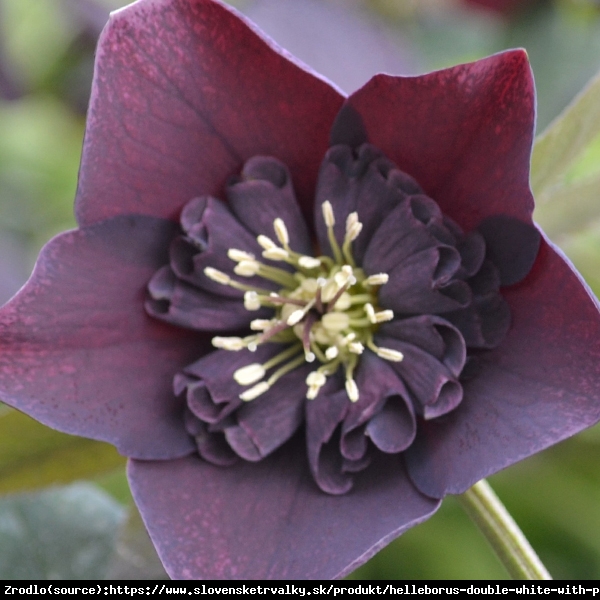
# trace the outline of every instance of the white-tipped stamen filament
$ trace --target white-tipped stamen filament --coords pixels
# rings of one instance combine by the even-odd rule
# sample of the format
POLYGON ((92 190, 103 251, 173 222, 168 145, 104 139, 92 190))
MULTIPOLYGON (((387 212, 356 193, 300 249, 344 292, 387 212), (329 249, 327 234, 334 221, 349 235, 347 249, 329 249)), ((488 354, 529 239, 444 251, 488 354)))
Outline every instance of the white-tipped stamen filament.
POLYGON ((320 267, 321 263, 320 259, 308 256, 301 256, 298 260, 299 266, 306 269, 314 269, 320 267))
POLYGON ((383 347, 377 347, 376 353, 379 357, 392 362, 401 362, 405 356, 401 352, 391 349, 383 347))
POLYGON ((273 225, 276 236, 280 243, 287 249, 289 245, 289 236, 287 228, 284 222, 281 218, 275 218, 273 225))
POLYGON ((364 345, 360 342, 350 342, 348 345, 348 349, 351 353, 359 355, 363 353, 364 349, 364 345))
POLYGON ((244 292, 244 307, 249 311, 256 311, 260 309, 261 305, 260 298, 256 291, 252 290, 244 292))
POLYGON ((370 286, 378 286, 386 284, 389 280, 389 275, 385 273, 378 273, 380 274, 375 274, 368 277, 367 278, 364 283, 370 286))
POLYGON ((332 360, 338 356, 339 352, 339 350, 337 346, 331 346, 326 349, 325 354, 325 355, 328 360, 332 360))
POLYGON ((333 209, 331 203, 327 200, 322 203, 322 213, 325 224, 327 228, 332 228, 335 224, 335 219, 333 209))
POLYGON ((345 388, 349 398, 351 402, 357 402, 359 399, 359 391, 354 379, 347 379, 345 382, 345 388))
POLYGON ((269 382, 263 381, 251 388, 245 391, 239 395, 240 399, 244 401, 249 401, 253 400, 270 389, 269 382))
POLYGON ((237 351, 241 350, 246 347, 246 345, 243 339, 239 337, 226 337, 214 336, 211 341, 212 345, 216 348, 223 349, 231 351, 237 351))
POLYGON ((393 311, 388 309, 389 310, 380 311, 375 313, 374 316, 374 322, 377 323, 381 323, 393 320, 394 316, 394 315, 393 311))
POLYGON ((210 267, 205 267, 204 274, 210 279, 214 281, 223 285, 229 285, 231 282, 231 278, 225 273, 214 268, 210 267))
POLYGON ((236 382, 241 385, 250 385, 264 378, 265 374, 265 370, 262 365, 256 363, 251 364, 236 370, 233 375, 236 382))
POLYGON ((269 250, 274 249, 279 247, 267 236, 263 235, 258 235, 257 240, 258 244, 265 250, 269 250))
POLYGON ((262 251, 262 256, 266 259, 277 261, 288 261, 290 256, 288 251, 282 248, 277 247, 262 251))
POLYGON ((229 249, 227 253, 228 257, 232 260, 236 262, 249 261, 255 260, 255 256, 248 252, 236 249, 229 249))

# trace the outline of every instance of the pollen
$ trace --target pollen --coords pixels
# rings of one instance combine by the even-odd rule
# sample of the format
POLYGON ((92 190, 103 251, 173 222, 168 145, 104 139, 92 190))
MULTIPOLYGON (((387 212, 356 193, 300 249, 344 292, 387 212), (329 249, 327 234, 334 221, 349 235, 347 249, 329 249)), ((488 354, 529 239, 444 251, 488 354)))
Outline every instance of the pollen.
POLYGON ((379 325, 394 318, 394 312, 378 305, 378 289, 390 279, 386 273, 366 274, 356 263, 352 250, 352 243, 360 234, 363 227, 356 212, 350 213, 346 219, 344 240, 340 246, 334 234, 335 216, 331 202, 325 201, 322 206, 322 214, 332 255, 308 256, 295 252, 290 246, 290 237, 283 219, 277 217, 273 223, 274 238, 259 234, 257 242, 263 250, 262 257, 270 261, 284 263, 281 268, 263 263, 252 254, 235 248, 229 249, 227 255, 235 264, 232 272, 241 277, 257 277, 275 283, 279 290, 275 292, 247 285, 214 268, 207 267, 204 272, 213 281, 244 291, 243 305, 249 312, 269 307, 274 313, 271 319, 253 319, 249 328, 256 333, 245 337, 216 337, 211 341, 215 347, 232 351, 247 349, 254 352, 259 345, 270 343, 284 344, 285 349, 262 364, 253 363, 235 370, 233 378, 241 387, 248 387, 238 395, 244 401, 252 401, 268 391, 276 381, 303 364, 312 363, 318 366, 306 377, 307 399, 315 400, 328 378, 341 369, 344 374, 345 388, 349 401, 358 402, 361 392, 353 376, 364 349, 368 348, 385 360, 396 362, 403 360, 402 352, 376 346, 372 338, 379 325))

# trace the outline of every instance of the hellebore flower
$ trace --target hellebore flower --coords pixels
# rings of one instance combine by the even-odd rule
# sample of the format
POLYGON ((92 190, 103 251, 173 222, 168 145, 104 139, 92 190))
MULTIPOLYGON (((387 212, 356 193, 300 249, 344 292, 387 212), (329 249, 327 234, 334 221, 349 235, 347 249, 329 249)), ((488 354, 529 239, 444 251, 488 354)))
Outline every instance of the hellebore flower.
POLYGON ((61 430, 113 442, 127 457, 133 494, 168 572, 175 578, 323 578, 345 575, 400 533, 433 514, 445 493, 462 493, 475 482, 600 420, 600 320, 597 304, 571 267, 531 223, 533 203, 527 179, 534 124, 534 87, 525 52, 514 51, 419 77, 377 76, 348 98, 273 45, 230 9, 213 0, 142 0, 114 14, 100 41, 75 209, 80 229, 58 236, 44 248, 29 283, 0 311, 0 393, 6 402, 61 430))

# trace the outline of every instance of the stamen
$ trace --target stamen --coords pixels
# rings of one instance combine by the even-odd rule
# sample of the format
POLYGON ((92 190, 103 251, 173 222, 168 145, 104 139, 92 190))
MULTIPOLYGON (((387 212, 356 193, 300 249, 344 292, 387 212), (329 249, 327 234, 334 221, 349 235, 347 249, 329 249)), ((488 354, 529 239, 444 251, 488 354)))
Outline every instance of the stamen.
POLYGON ((273 224, 276 235, 279 241, 287 251, 289 244, 289 236, 287 228, 284 222, 281 218, 276 218, 273 224))
POLYGON ((233 375, 236 382, 241 385, 250 385, 262 379, 265 375, 265 370, 262 365, 256 363, 251 364, 236 370, 233 375))
POLYGON ((393 320, 394 316, 394 314, 392 310, 383 310, 385 311, 380 311, 375 313, 374 318, 374 323, 381 323, 393 320))
POLYGON ((257 241, 261 247, 265 250, 271 250, 279 247, 270 239, 270 238, 262 234, 257 237, 257 241))
POLYGON ((233 351, 237 351, 241 350, 246 347, 243 339, 239 337, 224 337, 216 336, 212 338, 211 342, 214 347, 217 348, 233 351))
POLYGON ((351 402, 357 402, 359 399, 359 391, 354 379, 347 379, 345 383, 345 388, 349 398, 351 402))
POLYGON ((334 359, 338 356, 339 352, 337 346, 329 346, 325 352, 325 355, 328 360, 332 360, 334 359))
POLYGON ((378 273, 380 274, 375 274, 368 277, 367 278, 364 283, 371 286, 377 286, 386 284, 389 280, 389 275, 385 273, 378 273))
POLYGON ((335 236, 333 228, 335 224, 335 219, 332 206, 330 202, 326 200, 322 205, 322 212, 325 224, 326 224, 329 243, 336 262, 339 264, 343 264, 343 259, 341 251, 335 236))
POLYGON ((254 399, 267 391, 271 387, 269 383, 265 381, 263 381, 239 395, 240 399, 244 401, 250 401, 254 399))
POLYGON ((362 343, 358 342, 350 342, 348 345, 348 350, 354 354, 355 354, 359 355, 363 353, 364 349, 364 347, 362 343))
POLYGON ((236 249, 229 249, 227 253, 228 257, 232 260, 236 262, 251 261, 255 260, 255 256, 248 252, 236 249))
POLYGON ((250 322, 250 328, 255 331, 263 331, 268 329, 274 324, 274 320, 264 319, 256 319, 250 322))
POLYGON ((205 267, 204 274, 210 279, 214 281, 223 285, 229 285, 232 281, 230 277, 225 273, 214 268, 210 267, 205 267))
POLYGON ((308 256, 301 256, 298 261, 299 266, 306 269, 313 269, 318 268, 321 264, 321 259, 315 258, 308 256))
POLYGON ((255 290, 251 290, 244 293, 244 307, 249 311, 255 311, 260 309, 261 305, 259 296, 255 290))
POLYGON ((260 263, 255 260, 243 260, 237 264, 234 268, 234 273, 240 276, 247 277, 252 277, 256 275, 259 271, 260 267, 260 263))
POLYGON ((326 382, 326 376, 321 372, 317 370, 310 373, 305 380, 308 387, 308 390, 306 395, 307 399, 312 400, 317 396, 320 389, 326 382))
POLYGON ((401 352, 391 349, 383 347, 377 347, 370 339, 367 344, 371 350, 372 350, 381 358, 394 362, 401 362, 405 356, 401 352))
POLYGON ((327 228, 332 228, 335 224, 335 219, 332 206, 330 202, 327 200, 322 203, 322 212, 325 224, 327 228))
POLYGON ((375 323, 375 312, 374 308, 371 303, 365 303, 364 306, 365 313, 366 313, 368 318, 371 323, 375 323))
POLYGON ((288 261, 290 257, 289 252, 282 248, 277 247, 262 251, 262 256, 267 259, 277 261, 288 261))

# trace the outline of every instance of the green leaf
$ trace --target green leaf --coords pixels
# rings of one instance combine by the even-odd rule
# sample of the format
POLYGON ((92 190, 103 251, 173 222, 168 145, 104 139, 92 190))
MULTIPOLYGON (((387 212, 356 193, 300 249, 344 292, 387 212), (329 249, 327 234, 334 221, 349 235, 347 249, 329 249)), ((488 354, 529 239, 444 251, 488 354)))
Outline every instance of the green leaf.
POLYGON ((0 500, 0 578, 4 580, 28 580, 69 579, 76 580, 104 578, 109 560, 116 538, 118 528, 125 518, 125 509, 106 494, 89 484, 76 484, 67 488, 50 490, 39 493, 13 496, 0 500))
POLYGON ((16 411, 3 407, 0 413, 0 493, 30 490, 58 483, 69 483, 78 479, 94 477, 125 465, 125 460, 111 445, 57 432, 16 411))
POLYGON ((543 200, 544 196, 551 196, 551 191, 553 187, 562 185, 566 176, 575 163, 585 152, 588 147, 600 133, 600 75, 595 77, 564 111, 550 125, 537 139, 533 150, 531 168, 531 184, 535 196, 543 200))

